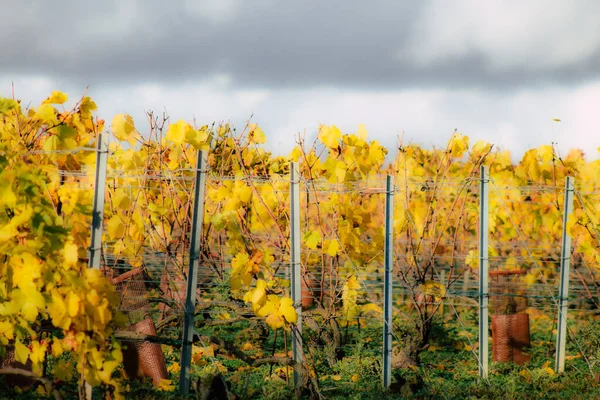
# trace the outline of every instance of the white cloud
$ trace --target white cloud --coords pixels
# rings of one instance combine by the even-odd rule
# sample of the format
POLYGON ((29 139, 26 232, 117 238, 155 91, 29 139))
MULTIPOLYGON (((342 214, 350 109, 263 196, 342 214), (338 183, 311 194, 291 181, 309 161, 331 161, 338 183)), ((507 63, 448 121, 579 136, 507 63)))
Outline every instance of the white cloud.
POLYGON ((526 1, 512 0, 459 0, 451 2, 443 1, 433 1, 429 3, 415 23, 415 29, 409 45, 410 54, 423 64, 442 59, 461 57, 473 52, 483 54, 489 61, 491 69, 503 70, 515 68, 528 70, 547 69, 573 65, 586 60, 600 49, 600 35, 597 18, 600 13, 600 3, 593 1, 570 1, 530 0, 526 1))
POLYGON ((195 16, 208 19, 214 22, 221 23, 230 21, 236 18, 241 10, 241 3, 236 0, 184 0, 183 4, 184 12, 189 13, 195 16))
POLYGON ((266 100, 269 96, 271 92, 270 90, 264 90, 259 89, 255 90, 244 90, 236 91, 235 94, 236 101, 238 102, 243 109, 252 109, 257 107, 266 100))

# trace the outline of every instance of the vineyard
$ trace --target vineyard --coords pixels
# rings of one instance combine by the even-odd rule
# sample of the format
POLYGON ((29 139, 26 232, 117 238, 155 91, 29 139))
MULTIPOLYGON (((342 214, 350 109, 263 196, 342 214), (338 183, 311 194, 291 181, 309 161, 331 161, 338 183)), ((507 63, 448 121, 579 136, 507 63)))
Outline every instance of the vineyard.
POLYGON ((35 109, 13 99, 0 98, 0 376, 0 397, 107 398, 316 398, 594 398, 600 393, 600 157, 577 150, 560 155, 551 144, 530 150, 515 164, 508 152, 455 132, 445 147, 429 149, 400 140, 392 150, 371 139, 362 124, 354 133, 343 133, 335 126, 320 126, 314 141, 300 135, 290 156, 275 156, 265 150, 266 134, 251 121, 239 131, 227 124, 197 126, 148 113, 149 131, 139 132, 131 116, 119 114, 108 124, 94 115, 96 104, 85 95, 67 108, 68 95, 55 91, 35 109))

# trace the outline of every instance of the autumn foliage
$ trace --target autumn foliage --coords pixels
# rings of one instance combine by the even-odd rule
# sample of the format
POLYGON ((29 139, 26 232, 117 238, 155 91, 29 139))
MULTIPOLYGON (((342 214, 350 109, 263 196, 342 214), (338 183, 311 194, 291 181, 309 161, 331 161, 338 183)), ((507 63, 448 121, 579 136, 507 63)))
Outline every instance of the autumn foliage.
MULTIPOLYGON (((567 175, 574 176, 580 193, 569 227, 579 260, 597 268, 600 263, 599 214, 592 194, 600 190, 600 160, 587 161, 582 152, 574 149, 562 159, 550 145, 528 151, 519 164, 513 164, 508 152, 496 151, 490 143, 471 143, 468 137, 455 132, 445 148, 428 149, 402 142, 394 154, 369 136, 362 124, 355 133, 344 134, 335 126, 320 126, 314 142, 301 139, 288 157, 274 156, 265 150, 266 135, 256 124, 249 124, 239 133, 226 124, 196 127, 184 121, 172 122, 149 115, 150 133, 139 132, 131 116, 120 114, 112 119, 107 192, 104 214, 104 249, 118 261, 105 261, 106 268, 144 268, 147 250, 167 255, 175 267, 171 280, 183 280, 187 268, 192 205, 191 182, 199 148, 209 152, 209 174, 202 240, 202 263, 212 268, 207 280, 227 284, 227 295, 219 299, 250 311, 271 329, 290 331, 298 318, 289 294, 289 280, 282 272, 289 263, 289 161, 299 161, 302 178, 302 256, 303 284, 314 300, 306 317, 308 331, 361 323, 361 318, 381 316, 379 301, 368 289, 364 282, 381 271, 383 259, 383 177, 391 173, 396 183, 394 229, 397 237, 395 275, 408 289, 417 311, 414 322, 418 337, 407 357, 415 356, 427 345, 432 321, 453 279, 477 262, 477 182, 480 165, 487 165, 498 190, 492 190, 490 224, 492 242, 507 243, 535 237, 538 249, 557 263, 561 225, 561 185, 567 175), (551 187, 549 191, 533 191, 524 204, 522 186, 551 187), (446 283, 437 280, 439 267, 449 267, 446 283), (443 255, 461 261, 447 266, 438 261, 443 255)), ((68 96, 55 91, 39 107, 26 109, 13 99, 0 99, 0 331, 0 352, 13 351, 19 362, 30 360, 37 375, 52 375, 58 382, 85 381, 95 386, 105 385, 118 394, 120 384, 114 373, 123 359, 114 331, 125 323, 114 288, 99 270, 87 270, 95 160, 94 148, 99 134, 105 131, 104 122, 92 116, 97 105, 85 96, 70 109, 64 108, 68 96), (55 361, 50 372, 42 367, 50 357, 55 361)), ((511 269, 527 250, 499 245, 490 253, 505 260, 496 267, 511 269)), ((539 272, 526 263, 528 283, 540 279, 539 272)), ((557 273, 546 265, 542 279, 557 273)))

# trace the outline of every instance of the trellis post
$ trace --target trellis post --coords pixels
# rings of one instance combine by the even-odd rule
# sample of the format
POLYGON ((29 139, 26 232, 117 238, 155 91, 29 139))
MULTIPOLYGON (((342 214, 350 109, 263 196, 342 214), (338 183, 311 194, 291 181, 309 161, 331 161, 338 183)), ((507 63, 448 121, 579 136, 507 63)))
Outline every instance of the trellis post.
POLYGON ((207 151, 199 150, 197 159, 194 194, 194 207, 192 221, 191 242, 188 267, 186 296, 184 308, 184 321, 182 347, 180 367, 180 391, 181 395, 188 395, 190 387, 190 371, 194 330, 195 307, 198 276, 200 246, 203 228, 207 159, 207 151))
POLYGON ((393 252, 393 212, 394 192, 393 179, 389 174, 386 178, 385 207, 384 258, 384 302, 383 325, 383 385, 384 389, 388 389, 391 385, 392 355, 392 292, 393 252))
POLYGON ((293 358, 296 365, 294 372, 294 383, 297 388, 302 383, 301 372, 299 367, 303 361, 302 328, 302 304, 301 275, 301 257, 300 246, 301 242, 300 227, 300 179, 299 166, 298 162, 290 162, 290 233, 291 251, 290 258, 291 280, 291 294, 298 317, 296 324, 293 330, 292 343, 293 358))
POLYGON ((560 265, 560 279, 558 313, 558 322, 556 348, 555 370, 558 374, 564 372, 566 339, 567 315, 570 265, 571 243, 571 238, 567 231, 567 225, 569 216, 573 210, 574 179, 571 177, 566 177, 565 188, 563 216, 562 239, 560 265))
MULTIPOLYGON (((96 167, 94 187, 93 209, 91 231, 90 246, 88 250, 88 268, 99 269, 101 265, 103 221, 105 196, 106 176, 108 153, 108 147, 106 141, 106 136, 101 133, 98 134, 96 150, 96 167)), ((86 400, 91 400, 92 396, 92 386, 86 381, 83 387, 85 391, 85 396, 86 400)))
POLYGON ((94 189, 93 211, 88 264, 89 268, 99 269, 101 264, 102 237, 105 194, 107 161, 108 157, 108 150, 105 135, 99 133, 97 141, 96 166, 94 189))
POLYGON ((488 313, 489 295, 488 233, 489 229, 488 223, 489 213, 489 174, 486 166, 481 166, 480 195, 480 210, 479 233, 479 332, 479 375, 480 379, 487 379, 488 375, 489 347, 488 331, 489 327, 488 313))

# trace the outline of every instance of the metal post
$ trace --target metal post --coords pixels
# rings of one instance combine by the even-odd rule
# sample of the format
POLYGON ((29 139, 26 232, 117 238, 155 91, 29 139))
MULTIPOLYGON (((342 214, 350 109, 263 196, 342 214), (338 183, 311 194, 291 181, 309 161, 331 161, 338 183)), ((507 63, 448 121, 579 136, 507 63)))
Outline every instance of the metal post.
POLYGON ((206 177, 207 151, 198 151, 195 182, 194 201, 194 207, 192 223, 191 241, 188 270, 183 333, 182 349, 180 367, 180 391, 181 395, 188 395, 190 387, 190 371, 192 351, 192 343, 193 339, 196 296, 199 264, 199 255, 203 226, 206 177))
MULTIPOLYGON (((92 219, 91 234, 88 263, 88 268, 99 269, 101 265, 103 224, 105 193, 108 152, 108 147, 104 136, 100 133, 97 139, 96 162, 96 168, 94 188, 93 210, 92 219)), ((92 387, 88 382, 84 382, 84 391, 86 400, 92 400, 92 387)))
MULTIPOLYGON (((446 287, 446 270, 442 270, 440 273, 440 284, 444 287, 446 287)), ((442 301, 439 307, 439 312, 443 322, 444 320, 445 313, 444 302, 442 301)))
POLYGON ((488 376, 489 347, 488 331, 489 327, 488 314, 489 293, 488 288, 489 273, 488 256, 488 232, 489 228, 488 224, 489 212, 489 174, 486 166, 481 166, 480 199, 479 243, 479 250, 480 254, 479 265, 479 377, 486 380, 488 376))
POLYGON ((392 292, 393 252, 393 213, 394 191, 393 178, 388 174, 386 181, 385 214, 384 251, 384 265, 385 269, 384 276, 384 292, 383 335, 383 385, 384 389, 388 389, 391 385, 392 343, 392 292))
POLYGON ((563 218, 560 275, 558 321, 555 368, 556 372, 560 373, 564 372, 565 357, 567 318, 568 297, 569 285, 570 262, 571 246, 571 239, 567 231, 567 226, 569 215, 573 210, 573 203, 574 181, 573 177, 566 177, 563 218))
POLYGON ((101 264, 102 236, 105 193, 107 163, 108 155, 108 147, 104 136, 99 133, 97 141, 96 167, 94 193, 92 222, 88 264, 89 268, 99 269, 101 264))
MULTIPOLYGON (((290 162, 290 180, 290 197, 291 205, 290 230, 291 252, 290 260, 291 276, 291 294, 298 317, 296 325, 293 330, 292 341, 293 358, 297 366, 302 364, 303 360, 302 329, 302 304, 301 275, 301 259, 300 246, 301 242, 300 227, 300 179, 299 166, 298 162, 290 162)), ((294 371, 294 383, 297 388, 302 382, 301 373, 300 369, 296 367, 294 371)))

